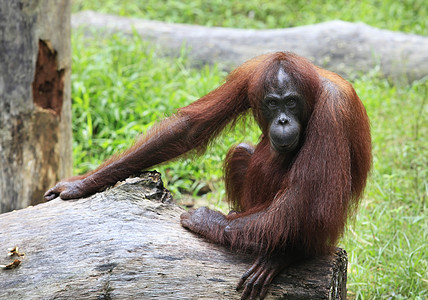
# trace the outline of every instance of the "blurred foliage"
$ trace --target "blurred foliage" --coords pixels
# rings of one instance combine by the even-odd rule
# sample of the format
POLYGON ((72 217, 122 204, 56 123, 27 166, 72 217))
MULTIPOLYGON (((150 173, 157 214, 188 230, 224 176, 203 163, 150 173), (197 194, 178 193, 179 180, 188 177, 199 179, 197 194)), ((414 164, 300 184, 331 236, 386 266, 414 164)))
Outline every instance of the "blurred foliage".
POLYGON ((211 0, 207 1, 201 0, 146 0, 142 1, 128 0, 113 0, 95 1, 73 0, 73 12, 84 10, 91 10, 125 16, 130 16, 145 19, 151 19, 169 22, 195 24, 210 26, 263 29, 268 28, 281 28, 292 27, 334 20, 340 20, 352 22, 362 22, 379 28, 425 35, 428 35, 428 6, 425 0, 405 0, 401 1, 387 0, 370 1, 366 0, 309 1, 303 0, 284 1, 280 0, 248 0, 244 1, 232 0, 211 0))

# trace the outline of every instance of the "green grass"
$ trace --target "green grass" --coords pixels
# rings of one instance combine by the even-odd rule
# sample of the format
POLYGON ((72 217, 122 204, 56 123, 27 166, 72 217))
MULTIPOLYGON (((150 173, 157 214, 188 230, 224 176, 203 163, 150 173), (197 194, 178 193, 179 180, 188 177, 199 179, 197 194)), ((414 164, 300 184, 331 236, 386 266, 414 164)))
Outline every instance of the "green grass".
MULTIPOLYGON (((176 109, 192 102, 212 90, 222 82, 227 74, 214 67, 205 67, 199 70, 188 67, 184 52, 179 59, 157 57, 155 51, 137 37, 131 39, 118 36, 106 39, 98 38, 88 41, 81 34, 75 33, 72 40, 73 52, 72 96, 73 100, 73 125, 75 173, 83 173, 94 168, 111 155, 124 150, 129 147, 137 136, 147 130, 156 122, 174 113, 176 109)), ((223 136, 221 144, 214 142, 212 148, 202 157, 191 156, 156 168, 163 173, 173 193, 180 199, 181 191, 197 194, 199 189, 207 185, 212 189, 218 191, 223 191, 222 174, 222 163, 227 150, 247 133, 251 135, 246 140, 256 142, 259 134, 258 128, 244 133, 244 126, 238 126, 234 131, 223 136)), ((212 198, 211 194, 206 196, 212 198)))
MULTIPOLYGON (((428 79, 407 84, 385 80, 375 69, 367 74, 353 76, 352 83, 367 109, 371 120, 374 162, 372 171, 360 210, 340 243, 349 253, 348 294, 349 299, 426 299, 428 295, 428 251, 427 240, 428 224, 426 207, 428 158, 428 79)), ((93 168, 110 155, 127 148, 137 136, 163 117, 173 114, 175 110, 197 99, 220 84, 226 74, 214 66, 195 70, 189 67, 184 49, 181 56, 175 59, 157 56, 156 50, 136 37, 126 38, 122 36, 86 38, 77 31, 72 35, 73 57, 72 91, 75 173, 81 173, 93 168)), ((415 1, 414 9, 408 2, 386 1, 372 4, 366 1, 358 2, 363 11, 356 10, 357 2, 349 1, 347 7, 341 1, 329 2, 325 7, 312 1, 308 10, 319 9, 317 14, 306 13, 292 14, 302 5, 296 2, 290 13, 276 1, 270 1, 271 11, 266 11, 267 4, 256 6, 254 1, 212 1, 212 9, 202 9, 202 1, 187 3, 180 1, 169 1, 167 5, 160 5, 161 1, 121 1, 105 0, 101 5, 96 1, 74 1, 74 11, 80 7, 97 9, 127 15, 181 22, 258 28, 306 24, 336 18, 354 21, 370 20, 370 25, 396 30, 426 34, 427 8, 421 8, 421 1, 415 1), (259 9, 251 19, 251 4, 259 9), (369 6, 376 6, 378 10, 371 12, 369 6)), ((201 187, 208 185, 213 191, 198 200, 198 205, 203 203, 226 212, 227 206, 220 201, 224 196, 224 186, 222 182, 222 161, 230 145, 243 141, 256 142, 259 133, 253 123, 246 131, 242 125, 222 135, 202 157, 191 157, 159 167, 175 196, 179 198, 181 194, 196 194, 201 187)))
POLYGON ((73 0, 73 12, 88 9, 106 13, 148 19, 154 19, 169 22, 243 28, 284 28, 317 23, 338 19, 353 22, 361 22, 381 28, 427 35, 428 31, 428 6, 424 0, 381 0, 375 1, 361 0, 312 1, 302 0, 287 1, 279 0, 248 0, 244 1, 214 0, 193 0, 189 1, 175 0, 146 0, 142 1, 128 0, 119 1, 115 0, 93 1, 73 0))

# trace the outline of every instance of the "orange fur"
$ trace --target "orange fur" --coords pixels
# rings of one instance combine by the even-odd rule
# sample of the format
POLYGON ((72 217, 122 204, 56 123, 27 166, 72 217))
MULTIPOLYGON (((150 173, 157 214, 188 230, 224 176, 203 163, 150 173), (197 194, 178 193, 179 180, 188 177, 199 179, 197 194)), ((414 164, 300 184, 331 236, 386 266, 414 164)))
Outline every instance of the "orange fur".
POLYGON ((86 176, 86 186, 90 192, 107 186, 149 167, 178 157, 194 149, 204 150, 212 139, 218 135, 228 124, 233 123, 250 108, 262 131, 260 142, 251 155, 239 148, 230 151, 226 160, 226 185, 228 197, 233 207, 241 212, 227 216, 229 226, 210 231, 206 236, 216 242, 227 242, 237 249, 255 248, 260 252, 267 253, 289 248, 296 249, 310 255, 327 252, 334 245, 342 233, 348 216, 357 205, 363 191, 371 163, 371 141, 369 123, 365 109, 351 85, 338 75, 315 66, 305 59, 294 54, 280 52, 257 57, 245 63, 230 74, 224 84, 195 102, 179 110, 176 115, 162 122, 122 155, 114 157, 86 176), (302 123, 303 137, 298 151, 284 155, 271 150, 268 138, 268 126, 261 113, 260 104, 276 77, 280 67, 296 81, 300 90, 304 92, 306 100, 302 123))

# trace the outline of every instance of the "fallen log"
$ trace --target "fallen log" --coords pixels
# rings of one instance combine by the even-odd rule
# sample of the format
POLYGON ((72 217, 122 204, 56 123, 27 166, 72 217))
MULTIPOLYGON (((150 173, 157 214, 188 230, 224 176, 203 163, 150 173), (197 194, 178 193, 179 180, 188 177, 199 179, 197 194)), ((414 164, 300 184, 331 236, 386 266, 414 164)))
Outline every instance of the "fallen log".
MULTIPOLYGON (((179 226, 179 215, 184 211, 173 202, 170 193, 164 187, 158 172, 145 172, 139 177, 128 179, 115 187, 85 199, 64 201, 58 198, 50 202, 0 215, 0 264, 11 265, 0 270, 0 299, 148 299, 152 298, 167 299, 239 299, 241 293, 234 289, 240 276, 250 267, 252 260, 250 255, 234 253, 225 248, 208 242, 179 226), (7 254, 7 248, 18 246, 11 253, 11 258, 7 254), (12 265, 16 258, 20 261, 19 266, 12 265)), ((335 253, 290 267, 279 276, 271 286, 267 299, 346 299, 346 279, 347 257, 345 250, 338 249, 335 253)))
POLYGON ((341 21, 333 21, 312 25, 282 29, 260 30, 210 27, 182 24, 176 24, 103 14, 90 11, 84 11, 72 16, 72 28, 85 28, 86 33, 91 33, 95 29, 97 33, 117 33, 132 34, 136 32, 144 39, 158 46, 159 51, 163 51, 167 54, 179 55, 183 46, 187 47, 190 61, 197 65, 219 63, 221 67, 229 71, 244 62, 253 57, 264 53, 276 51, 290 51, 307 58, 317 65, 346 76, 356 72, 368 72, 377 66, 385 76, 402 80, 403 76, 410 80, 416 80, 428 75, 428 37, 385 30, 377 29, 362 23, 353 23, 341 21))

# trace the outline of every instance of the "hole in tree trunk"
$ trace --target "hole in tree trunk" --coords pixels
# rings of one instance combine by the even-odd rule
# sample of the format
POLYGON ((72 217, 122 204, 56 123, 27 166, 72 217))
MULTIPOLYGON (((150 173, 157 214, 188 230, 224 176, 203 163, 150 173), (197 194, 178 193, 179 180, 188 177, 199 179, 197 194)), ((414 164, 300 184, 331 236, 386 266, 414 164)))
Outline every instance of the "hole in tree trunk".
POLYGON ((52 110, 56 115, 60 116, 63 103, 64 75, 64 69, 58 70, 57 52, 53 48, 50 41, 39 40, 39 44, 38 55, 36 65, 35 75, 33 83, 33 100, 36 105, 44 109, 52 110))

